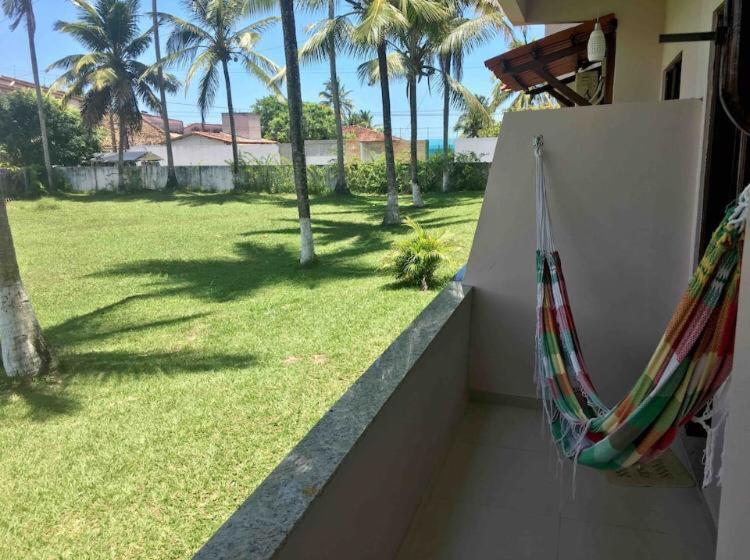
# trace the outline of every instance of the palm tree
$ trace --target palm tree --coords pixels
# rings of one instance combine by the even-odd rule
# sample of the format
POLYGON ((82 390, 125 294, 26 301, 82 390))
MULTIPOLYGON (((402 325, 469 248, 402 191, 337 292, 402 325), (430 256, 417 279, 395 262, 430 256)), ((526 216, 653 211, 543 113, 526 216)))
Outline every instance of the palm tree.
POLYGON ((355 111, 350 114, 347 120, 347 125, 358 125, 363 126, 369 128, 373 128, 373 115, 371 111, 362 109, 364 110, 355 111))
POLYGON ((2 0, 2 7, 5 14, 11 21, 10 28, 12 32, 25 20, 28 38, 31 63, 34 81, 41 136, 43 155, 49 189, 54 192, 55 186, 48 141, 46 117, 40 84, 35 42, 36 23, 32 0, 2 0))
POLYGON ((267 17, 241 27, 240 22, 247 17, 268 9, 269 2, 262 0, 183 0, 184 6, 191 14, 191 21, 169 14, 160 14, 163 21, 172 25, 173 29, 167 42, 168 54, 163 65, 191 63, 184 83, 186 92, 196 72, 202 73, 199 85, 198 105, 203 123, 206 114, 213 104, 219 81, 218 73, 220 65, 224 78, 232 142, 233 170, 236 176, 239 169, 239 156, 233 106, 229 67, 231 61, 241 62, 244 69, 280 96, 275 79, 279 69, 276 64, 256 50, 256 46, 263 32, 279 20, 277 16, 267 17))
MULTIPOLYGON (((338 83, 339 88, 338 93, 339 104, 342 121, 348 122, 354 109, 354 103, 351 98, 351 91, 346 89, 340 81, 338 83)), ((322 104, 334 110, 336 93, 334 92, 332 82, 329 80, 324 83, 324 89, 318 94, 322 104)))
MULTIPOLYGON (((460 106, 481 120, 482 114, 488 110, 486 101, 478 104, 465 95, 455 95, 460 89, 463 70, 463 60, 472 50, 491 39, 499 32, 508 41, 513 39, 512 26, 498 0, 452 0, 448 5, 451 17, 446 21, 442 31, 443 39, 439 49, 439 68, 441 76, 441 85, 443 96, 443 120, 442 124, 444 159, 442 183, 442 191, 447 192, 450 187, 449 181, 450 171, 450 153, 448 140, 450 109, 451 105, 460 106), (473 9, 469 17, 465 12, 468 8, 473 9)), ((484 118, 492 118, 487 113, 484 118)))
POLYGON ((54 365, 50 349, 44 337, 30 301, 22 282, 15 252, 6 206, 4 193, 0 192, 0 347, 2 351, 2 362, 6 375, 13 377, 27 377, 45 373, 54 365))
POLYGON ((400 218, 393 143, 390 98, 389 73, 388 37, 394 30, 406 27, 408 23, 401 12, 391 2, 371 0, 348 0, 358 20, 357 26, 352 33, 352 42, 363 50, 374 49, 378 55, 369 65, 369 71, 362 66, 358 71, 361 80, 366 80, 372 85, 376 80, 380 82, 383 113, 384 152, 386 167, 387 191, 387 202, 383 225, 387 226, 400 224, 400 218))
POLYGON ((475 138, 480 136, 485 131, 494 132, 497 128, 499 131, 499 124, 494 119, 491 114, 491 103, 485 96, 477 95, 476 98, 483 107, 480 111, 474 105, 466 107, 454 126, 454 131, 467 138, 475 138))
POLYGON ((344 141, 342 125, 342 89, 337 72, 337 66, 336 51, 343 48, 347 49, 351 46, 349 40, 351 26, 347 17, 336 16, 336 9, 335 0, 307 0, 306 5, 313 9, 320 7, 323 3, 327 4, 327 18, 315 23, 307 29, 313 33, 300 50, 300 57, 303 62, 328 59, 330 75, 326 90, 330 93, 330 101, 334 114, 336 126, 337 152, 337 177, 334 192, 338 194, 345 194, 349 192, 346 182, 344 162, 344 141))
POLYGON ((294 174, 301 235, 301 245, 300 262, 303 266, 313 261, 315 255, 311 224, 306 167, 304 139, 302 125, 303 106, 302 102, 293 0, 280 0, 281 19, 284 39, 288 107, 290 122, 290 136, 293 168, 294 174))
MULTIPOLYGON (((393 51, 386 59, 387 72, 392 76, 405 78, 407 82, 407 97, 409 101, 410 115, 410 176, 413 204, 418 207, 425 206, 418 180, 418 164, 417 141, 418 131, 417 84, 423 78, 429 78, 437 72, 432 62, 436 52, 435 48, 440 42, 440 35, 449 16, 445 6, 433 0, 402 0, 381 16, 369 16, 383 26, 387 35, 387 43, 393 51)), ((380 69, 380 61, 372 60, 364 63, 358 69, 360 77, 372 83, 377 80, 380 69)), ((373 9, 381 9, 381 2, 372 2, 373 9)), ((392 6, 386 1, 385 5, 392 6)))
POLYGON ((152 88, 157 88, 163 83, 166 90, 172 92, 177 91, 177 81, 173 76, 165 75, 163 80, 159 80, 157 74, 137 60, 147 49, 151 41, 151 29, 142 34, 138 34, 139 0, 97 0, 95 5, 85 0, 74 0, 79 18, 74 22, 56 21, 54 28, 77 39, 89 52, 65 57, 52 64, 49 68, 59 68, 65 70, 55 83, 70 86, 62 100, 66 103, 72 96, 83 96, 82 117, 87 126, 98 126, 107 113, 117 115, 119 132, 118 151, 118 188, 124 188, 124 151, 128 143, 128 133, 138 132, 142 125, 142 116, 138 106, 139 99, 154 111, 160 110, 161 105, 152 88))
POLYGON ((159 34, 159 19, 157 7, 157 0, 152 0, 152 8, 153 34, 157 68, 157 76, 159 83, 159 88, 161 109, 160 113, 162 118, 165 140, 167 156, 168 174, 166 189, 170 191, 175 190, 178 186, 174 164, 171 136, 166 98, 166 91, 164 86, 161 50, 159 34))

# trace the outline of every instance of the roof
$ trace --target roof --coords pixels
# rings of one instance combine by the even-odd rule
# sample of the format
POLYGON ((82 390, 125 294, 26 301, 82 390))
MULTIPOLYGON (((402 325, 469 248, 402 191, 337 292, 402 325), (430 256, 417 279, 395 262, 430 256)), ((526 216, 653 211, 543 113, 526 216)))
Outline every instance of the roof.
POLYGON ((185 132, 196 131, 218 132, 222 132, 222 124, 208 123, 191 123, 184 126, 185 132))
MULTIPOLYGON (((511 50, 485 61, 485 65, 504 83, 505 88, 515 91, 526 91, 532 87, 547 83, 548 80, 538 74, 535 69, 541 68, 553 76, 557 77, 576 72, 582 64, 587 62, 587 44, 589 36, 594 27, 595 19, 549 35, 543 38, 511 50)), ((608 14, 599 20, 605 35, 613 34, 618 24, 614 14, 608 14)))
MULTIPOLYGON (((162 161, 162 158, 151 152, 138 150, 128 150, 123 152, 123 160, 126 162, 151 161, 162 161)), ((96 163, 118 163, 118 152, 104 152, 102 153, 97 153, 90 159, 96 163)))
MULTIPOLYGON (((380 142, 384 141, 384 133, 374 129, 360 125, 347 125, 342 127, 344 135, 353 135, 359 142, 380 142)), ((400 138, 393 136, 393 140, 400 140, 400 138)))
MULTIPOLYGON (((222 142, 225 144, 232 144, 232 135, 224 132, 207 132, 194 130, 174 140, 177 141, 193 136, 198 136, 213 140, 222 142)), ((276 141, 265 139, 251 139, 239 136, 237 136, 237 144, 277 144, 276 141)))
MULTIPOLYGON (((163 131, 162 119, 160 115, 153 115, 148 113, 142 112, 142 117, 145 122, 163 131)), ((169 129, 171 133, 183 134, 184 129, 183 121, 176 119, 169 119, 169 129)))
MULTIPOLYGON (((34 83, 9 76, 0 75, 0 94, 3 93, 30 89, 34 89, 35 87, 34 83)), ((59 90, 51 90, 51 95, 60 100, 64 96, 64 92, 59 90)), ((71 100, 79 103, 81 102, 80 98, 76 97, 71 100)), ((50 90, 46 87, 42 86, 42 90, 46 92, 50 90)))

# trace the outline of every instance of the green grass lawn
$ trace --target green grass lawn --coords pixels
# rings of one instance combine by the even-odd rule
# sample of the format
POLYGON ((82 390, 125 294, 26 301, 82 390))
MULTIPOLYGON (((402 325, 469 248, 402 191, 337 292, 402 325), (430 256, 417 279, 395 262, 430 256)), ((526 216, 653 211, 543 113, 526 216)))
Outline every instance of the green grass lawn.
MULTIPOLYGON (((171 198, 162 195, 80 196, 8 204, 22 274, 40 320, 60 359, 60 375, 25 386, 0 382, 0 558, 187 558, 211 535, 330 406, 437 293, 396 286, 378 264, 393 240, 408 233, 406 228, 382 229, 383 197, 319 198, 312 201, 313 223, 318 261, 306 269, 297 264, 298 233, 293 196, 184 194, 171 198)), ((429 229, 449 230, 460 245, 453 270, 467 258, 481 202, 481 194, 457 194, 427 197, 428 208, 416 212, 403 197, 404 211, 429 229)))

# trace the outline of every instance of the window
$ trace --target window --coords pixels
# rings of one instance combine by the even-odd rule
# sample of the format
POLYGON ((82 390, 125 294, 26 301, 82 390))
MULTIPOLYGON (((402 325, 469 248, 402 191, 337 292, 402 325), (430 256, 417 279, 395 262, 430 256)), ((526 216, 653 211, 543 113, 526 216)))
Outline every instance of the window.
POLYGON ((680 52, 674 60, 670 64, 665 71, 664 84, 664 90, 663 99, 666 100, 680 99, 681 68, 682 70, 682 52, 680 52))

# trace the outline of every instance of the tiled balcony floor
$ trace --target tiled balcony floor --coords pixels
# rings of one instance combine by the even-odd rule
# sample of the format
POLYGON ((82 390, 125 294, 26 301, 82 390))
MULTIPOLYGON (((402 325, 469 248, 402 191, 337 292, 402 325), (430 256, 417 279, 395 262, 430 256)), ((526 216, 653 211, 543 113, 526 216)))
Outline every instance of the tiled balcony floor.
POLYGON ((445 559, 500 560, 711 560, 714 554, 712 526, 697 488, 635 488, 610 485, 603 473, 583 467, 577 468, 575 500, 572 495, 571 464, 566 462, 563 477, 556 475, 556 458, 542 434, 541 411, 489 404, 471 403, 450 451, 417 513, 398 556, 399 560, 445 559))

